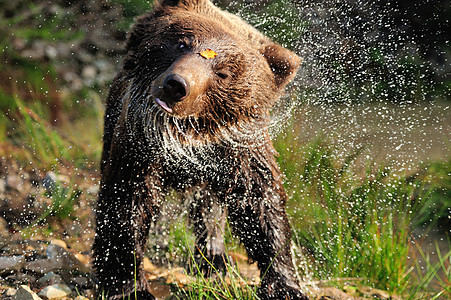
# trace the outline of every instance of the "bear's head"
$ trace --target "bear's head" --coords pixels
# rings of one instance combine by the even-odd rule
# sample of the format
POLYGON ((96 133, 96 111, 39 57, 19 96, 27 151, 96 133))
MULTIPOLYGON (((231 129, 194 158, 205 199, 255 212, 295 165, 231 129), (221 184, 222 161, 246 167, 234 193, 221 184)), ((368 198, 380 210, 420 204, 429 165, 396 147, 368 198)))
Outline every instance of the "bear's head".
POLYGON ((124 70, 133 86, 130 93, 141 97, 132 97, 134 107, 145 107, 178 121, 181 125, 184 120, 196 126, 196 132, 207 130, 212 131, 221 126, 232 126, 238 122, 249 120, 268 120, 270 108, 280 97, 286 84, 292 80, 300 63, 299 57, 289 50, 275 43, 239 18, 216 7, 208 0, 161 0, 152 12, 139 18, 130 33, 127 44, 128 55, 124 63, 124 70))

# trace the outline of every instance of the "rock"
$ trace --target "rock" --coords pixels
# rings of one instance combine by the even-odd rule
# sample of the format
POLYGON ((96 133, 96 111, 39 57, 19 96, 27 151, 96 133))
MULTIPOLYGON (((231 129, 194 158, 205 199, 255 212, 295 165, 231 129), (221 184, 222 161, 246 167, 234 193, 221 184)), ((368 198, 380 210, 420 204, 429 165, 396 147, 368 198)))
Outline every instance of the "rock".
POLYGON ((61 43, 57 43, 59 44, 56 44, 56 50, 58 55, 56 56, 61 57, 67 57, 71 55, 71 51, 69 46, 65 44, 61 43))
POLYGON ((91 281, 88 277, 81 276, 77 276, 77 277, 72 278, 70 284, 82 289, 91 288, 93 287, 93 285, 91 281))
POLYGON ((184 269, 179 267, 180 268, 176 268, 168 270, 158 275, 161 277, 166 277, 166 284, 171 284, 176 283, 183 286, 183 285, 187 285, 195 281, 196 280, 192 277, 184 273, 184 269))
POLYGON ((16 240, 17 241, 14 241, 9 244, 4 248, 2 250, 9 254, 10 256, 17 255, 21 255, 26 252, 26 248, 27 246, 26 244, 16 240))
POLYGON ((11 288, 9 288, 5 291, 3 295, 8 296, 6 297, 11 297, 15 295, 16 295, 17 291, 17 289, 13 288, 9 287, 11 288))
POLYGON ((91 195, 97 195, 100 189, 100 186, 98 185, 94 185, 90 186, 87 190, 87 193, 91 195))
POLYGON ((75 257, 72 253, 65 249, 59 246, 54 244, 50 244, 47 248, 46 252, 47 258, 55 262, 53 264, 60 264, 62 269, 67 270, 77 270, 81 272, 89 272, 89 268, 83 263, 75 257))
POLYGON ((65 226, 65 230, 67 231, 68 236, 72 237, 77 236, 81 236, 83 232, 84 229, 80 222, 77 220, 73 220, 65 226))
POLYGON ((44 274, 52 271, 59 270, 63 269, 63 261, 60 259, 40 259, 35 261, 25 262, 24 267, 25 270, 33 272, 40 274, 44 274))
POLYGON ((37 281, 38 282, 40 286, 45 286, 64 283, 64 282, 61 276, 51 271, 46 274, 37 281))
POLYGON ((349 300, 360 299, 358 298, 348 294, 337 288, 333 287, 325 287, 327 288, 322 288, 319 294, 321 295, 321 298, 319 299, 325 299, 323 300, 330 299, 349 300))
MULTIPOLYGON (((48 245, 39 241, 25 240, 14 239, 10 241, 10 243, 2 249, 2 250, 10 255, 10 256, 15 255, 25 255, 26 258, 34 257, 35 256, 39 256, 39 258, 45 257, 45 251, 48 245)), ((15 237, 18 238, 18 236, 15 237)))
POLYGON ((359 290, 365 298, 366 297, 376 299, 391 299, 391 298, 388 292, 381 290, 369 287, 360 287, 359 290))
POLYGON ((64 240, 56 239, 52 239, 54 240, 51 240, 50 244, 52 245, 56 245, 62 248, 66 249, 68 248, 66 242, 62 241, 64 240))
POLYGON ((6 180, 5 185, 6 183, 6 189, 11 189, 19 191, 22 191, 24 188, 26 184, 26 179, 30 178, 29 177, 29 175, 25 173, 21 175, 16 174, 12 174, 7 177, 6 176, 6 180))
POLYGON ((38 293, 38 295, 45 299, 57 299, 66 297, 70 295, 72 291, 70 289, 67 285, 63 284, 55 284, 46 287, 38 293))
POLYGON ((53 59, 57 57, 58 53, 56 48, 54 47, 56 46, 51 45, 47 45, 44 50, 46 55, 48 58, 53 59))
POLYGON ((154 273, 157 269, 157 267, 153 264, 150 262, 149 258, 145 257, 144 256, 143 263, 143 268, 145 272, 154 273))
POLYGON ((56 244, 50 243, 52 244, 49 244, 46 250, 46 254, 47 258, 52 259, 60 259, 65 256, 67 252, 66 249, 56 244))
POLYGON ((6 180, 4 178, 0 178, 0 195, 4 194, 6 190, 6 180))
POLYGON ((80 61, 85 64, 91 64, 93 61, 94 60, 92 55, 90 53, 83 49, 79 49, 77 52, 77 56, 80 61))
POLYGON ((84 255, 78 252, 73 254, 75 258, 85 265, 88 266, 90 265, 92 258, 90 255, 84 255))
POLYGON ((36 40, 32 42, 31 48, 26 49, 22 51, 21 56, 24 58, 34 60, 40 60, 45 58, 45 50, 46 44, 44 41, 36 40))
POLYGON ((103 71, 108 70, 111 66, 108 62, 107 60, 103 59, 99 59, 94 62, 95 67, 101 71, 103 71))
POLYGON ((21 272, 17 272, 11 279, 16 281, 19 284, 23 284, 25 283, 29 286, 35 286, 36 280, 36 276, 30 274, 26 274, 21 272))
POLYGON ((96 296, 95 290, 93 289, 89 289, 84 291, 85 296, 89 299, 97 299, 96 296))
POLYGON ((42 299, 27 286, 25 285, 21 285, 17 291, 13 298, 13 300, 39 300, 42 299))
POLYGON ((4 273, 12 271, 19 271, 23 266, 25 261, 25 257, 23 255, 19 255, 19 256, 0 257, 0 273, 4 273))
POLYGON ((75 299, 74 297, 74 300, 89 300, 89 298, 79 295, 79 297, 78 295, 75 299))
POLYGON ((8 229, 7 221, 4 218, 0 217, 0 248, 2 248, 10 242, 10 235, 8 229))
POLYGON ((88 80, 92 80, 96 77, 97 73, 97 70, 95 66, 89 65, 85 67, 84 67, 82 71, 82 76, 83 78, 88 80))

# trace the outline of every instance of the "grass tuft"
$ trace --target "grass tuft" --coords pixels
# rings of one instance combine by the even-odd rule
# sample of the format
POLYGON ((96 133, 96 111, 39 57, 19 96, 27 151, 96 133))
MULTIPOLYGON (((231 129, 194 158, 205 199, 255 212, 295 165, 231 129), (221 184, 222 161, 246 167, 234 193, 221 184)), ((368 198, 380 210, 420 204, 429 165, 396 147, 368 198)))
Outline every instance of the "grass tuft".
MULTIPOLYGON (((194 253, 191 249, 193 249, 191 236, 185 235, 185 247, 188 248, 190 261, 192 265, 189 269, 194 271, 195 275, 194 280, 183 287, 178 286, 177 292, 182 298, 188 300, 193 299, 240 299, 245 300, 250 299, 259 299, 257 295, 257 287, 254 285, 250 285, 244 277, 239 272, 238 266, 229 261, 226 262, 226 269, 227 275, 225 278, 219 271, 215 269, 214 265, 201 253, 203 260, 210 265, 213 271, 213 277, 207 279, 203 274, 200 266, 196 261, 194 253)), ((230 235, 230 228, 228 228, 226 235, 230 235)))
MULTIPOLYGON (((417 282, 411 290, 408 299, 417 299, 421 297, 423 299, 451 299, 451 250, 443 254, 436 242, 435 247, 438 262, 432 263, 430 257, 428 257, 420 246, 416 244, 417 253, 419 253, 426 266, 425 268, 421 267, 418 260, 416 260, 415 265, 417 272, 417 282)), ((448 249, 451 249, 451 241, 448 240, 448 249)))
POLYGON ((400 294, 406 292, 414 283, 415 279, 407 259, 412 247, 412 221, 419 216, 430 201, 431 189, 422 181, 392 174, 390 167, 368 168, 364 176, 358 176, 352 167, 359 154, 359 149, 343 158, 339 159, 332 147, 325 144, 319 139, 303 146, 296 145, 296 141, 290 135, 275 140, 275 144, 280 153, 279 161, 281 168, 286 176, 286 190, 291 197, 287 210, 292 219, 292 224, 298 246, 309 259, 310 268, 313 272, 313 277, 323 280, 329 280, 335 278, 359 278, 363 284, 400 294))

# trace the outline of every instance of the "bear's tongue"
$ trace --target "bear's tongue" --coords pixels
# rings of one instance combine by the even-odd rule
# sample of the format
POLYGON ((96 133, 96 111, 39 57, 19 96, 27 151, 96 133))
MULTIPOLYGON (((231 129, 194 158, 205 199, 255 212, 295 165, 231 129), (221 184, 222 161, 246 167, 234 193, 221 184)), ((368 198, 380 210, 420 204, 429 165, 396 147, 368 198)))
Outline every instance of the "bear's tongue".
POLYGON ((159 98, 155 98, 155 100, 163 109, 169 113, 172 113, 172 109, 167 105, 167 103, 159 98))

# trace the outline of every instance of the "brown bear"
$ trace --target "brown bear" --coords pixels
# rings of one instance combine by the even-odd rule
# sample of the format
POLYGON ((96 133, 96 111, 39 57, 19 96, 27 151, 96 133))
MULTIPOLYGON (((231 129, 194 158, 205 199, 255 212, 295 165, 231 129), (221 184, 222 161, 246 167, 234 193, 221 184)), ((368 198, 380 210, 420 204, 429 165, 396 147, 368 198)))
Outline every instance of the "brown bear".
MULTIPOLYGON (((298 286, 290 251, 291 232, 285 210, 286 194, 282 185, 282 177, 275 159, 275 152, 268 131, 270 109, 283 93, 283 89, 295 76, 300 60, 294 53, 275 43, 239 18, 216 7, 208 0, 161 0, 152 11, 137 19, 126 42, 128 53, 108 95, 104 129, 104 146, 101 167, 101 188, 96 211, 96 235, 93 249, 95 257, 94 265, 100 288, 111 299, 122 299, 123 295, 141 299, 153 299, 143 272, 143 260, 150 224, 157 217, 159 206, 170 191, 191 192, 193 202, 190 213, 197 237, 196 248, 219 270, 224 268, 224 246, 222 233, 226 217, 246 248, 249 257, 258 264, 262 277, 259 293, 262 299, 307 299, 298 286)), ((206 270, 210 264, 200 263, 206 270)))

